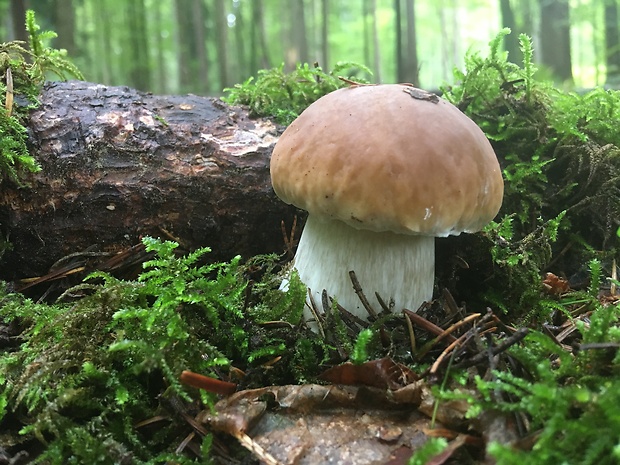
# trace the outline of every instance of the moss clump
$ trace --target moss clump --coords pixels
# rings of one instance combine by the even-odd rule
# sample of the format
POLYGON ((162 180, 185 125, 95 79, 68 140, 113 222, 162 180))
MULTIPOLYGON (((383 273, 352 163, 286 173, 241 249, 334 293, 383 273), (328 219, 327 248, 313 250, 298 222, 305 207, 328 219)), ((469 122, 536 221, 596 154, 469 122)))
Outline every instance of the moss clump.
MULTIPOLYGON (((614 125, 620 115, 620 92, 600 89, 583 94, 562 91, 536 79, 532 43, 526 35, 520 35, 523 65, 518 66, 508 61, 506 53, 501 51, 502 38, 510 32, 504 29, 490 44, 490 53, 486 58, 476 53, 468 54, 464 71, 455 71, 456 84, 443 87, 444 97, 456 105, 479 125, 491 140, 502 166, 505 182, 504 202, 497 220, 486 229, 479 250, 491 250, 493 269, 487 261, 486 270, 493 270, 487 282, 487 296, 494 305, 512 311, 514 316, 547 317, 549 312, 539 306, 541 274, 551 266, 568 277, 582 271, 590 259, 599 258, 608 264, 617 253, 620 243, 615 233, 620 220, 620 137, 614 125)), ((480 241, 479 237, 463 240, 480 241)))
MULTIPOLYGON (((314 336, 299 329, 300 334, 289 330, 300 322, 306 289, 294 278, 287 293, 282 293, 273 284, 273 257, 263 257, 243 266, 238 257, 227 263, 204 264, 204 256, 210 250, 201 249, 182 257, 175 257, 176 243, 144 238, 144 244, 153 257, 144 264, 145 270, 136 281, 123 281, 103 273, 95 273, 75 290, 92 294, 73 303, 36 304, 16 294, 4 294, 0 303, 0 321, 19 325, 21 344, 13 350, 5 350, 0 356, 0 421, 4 430, 12 432, 11 441, 40 442, 44 449, 38 461, 53 463, 158 463, 171 456, 191 428, 183 419, 181 410, 196 408, 197 392, 180 384, 179 375, 184 369, 218 378, 225 377, 232 366, 248 373, 241 382, 244 387, 262 386, 283 380, 295 381, 291 360, 299 360, 294 350, 300 338, 314 336), (266 275, 249 294, 247 273, 260 267, 266 275), (261 325, 263 318, 290 322, 288 327, 266 328, 261 325), (134 425, 158 415, 166 416, 155 425, 138 428, 134 425), (283 359, 270 368, 261 365, 278 357, 283 359)), ((210 406, 215 398, 201 392, 202 402, 210 406)), ((193 461, 179 453, 176 462, 193 461)), ((295 370, 308 374, 308 367, 296 366, 295 370)))
MULTIPOLYGON (((229 94, 224 100, 230 104, 240 104, 248 106, 252 115, 272 117, 281 124, 288 125, 308 106, 322 96, 330 92, 347 85, 340 77, 348 70, 362 71, 371 74, 367 67, 354 63, 344 62, 339 64, 330 72, 326 72, 316 64, 312 67, 307 64, 299 64, 293 72, 285 73, 282 65, 278 68, 259 71, 256 79, 251 77, 243 83, 224 90, 229 94)), ((346 77, 351 77, 349 72, 346 77)))
POLYGON ((522 344, 509 349, 509 364, 484 375, 474 375, 475 394, 465 394, 461 391, 448 391, 437 394, 445 399, 466 399, 471 406, 468 414, 469 418, 494 417, 527 425, 530 441, 512 444, 492 442, 487 447, 487 451, 501 465, 513 465, 524 463, 551 465, 559 463, 602 464, 616 464, 620 458, 617 433, 620 429, 620 327, 620 304, 611 305, 598 300, 601 272, 601 264, 594 259, 589 265, 592 285, 588 290, 569 293, 557 301, 557 307, 569 314, 576 330, 563 344, 572 344, 573 349, 569 350, 551 338, 547 332, 531 331, 522 344))
POLYGON ((0 43, 0 96, 4 97, 4 104, 0 106, 0 173, 12 181, 19 183, 25 172, 37 172, 40 168, 28 149, 25 124, 29 111, 36 106, 37 98, 46 76, 49 72, 65 80, 69 76, 83 79, 81 73, 66 57, 66 51, 51 48, 46 44, 57 35, 49 30, 41 32, 33 11, 29 9, 26 14, 26 27, 29 38, 29 50, 25 48, 25 44, 19 41, 0 43))

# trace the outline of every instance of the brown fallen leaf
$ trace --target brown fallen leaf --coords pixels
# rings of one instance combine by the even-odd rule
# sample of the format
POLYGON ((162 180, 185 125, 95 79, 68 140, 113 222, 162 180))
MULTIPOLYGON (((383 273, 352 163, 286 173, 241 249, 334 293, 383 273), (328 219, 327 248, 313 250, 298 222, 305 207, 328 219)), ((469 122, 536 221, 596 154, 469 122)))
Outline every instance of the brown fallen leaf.
POLYGON ((553 295, 559 295, 564 294, 571 290, 569 284, 567 280, 558 276, 551 272, 547 272, 542 282, 543 286, 543 290, 548 294, 553 295))
POLYGON ((402 448, 415 450, 427 441, 427 435, 423 432, 430 427, 430 419, 416 409, 421 395, 413 395, 414 391, 423 389, 422 381, 418 381, 397 391, 393 391, 364 386, 327 386, 311 384, 306 385, 276 386, 237 392, 219 401, 213 411, 205 412, 202 420, 214 429, 225 432, 235 437, 258 458, 266 463, 303 465, 326 463, 383 464, 401 454, 402 448))
POLYGON ((442 465, 462 446, 466 443, 465 435, 459 435, 452 441, 448 445, 445 450, 433 457, 428 461, 427 460, 426 465, 442 465))

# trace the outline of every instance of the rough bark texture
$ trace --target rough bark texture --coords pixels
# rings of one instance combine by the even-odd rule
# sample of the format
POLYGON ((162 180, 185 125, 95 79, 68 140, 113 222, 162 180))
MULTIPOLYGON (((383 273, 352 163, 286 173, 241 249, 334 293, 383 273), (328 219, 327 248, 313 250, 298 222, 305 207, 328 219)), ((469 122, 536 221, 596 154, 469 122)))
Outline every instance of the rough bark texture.
POLYGON ((32 113, 30 123, 32 150, 42 167, 42 171, 30 177, 26 189, 5 184, 0 188, 0 223, 14 248, 3 256, 0 265, 0 277, 6 279, 43 274, 59 258, 94 246, 100 250, 119 250, 138 243, 143 234, 177 240, 186 251, 209 245, 214 259, 226 259, 238 254, 247 257, 259 253, 283 251, 281 221, 291 224, 296 211, 278 200, 270 187, 269 158, 280 131, 271 121, 251 119, 243 109, 230 107, 214 99, 195 96, 155 96, 124 87, 108 87, 84 82, 48 83, 42 94, 40 107, 32 113))

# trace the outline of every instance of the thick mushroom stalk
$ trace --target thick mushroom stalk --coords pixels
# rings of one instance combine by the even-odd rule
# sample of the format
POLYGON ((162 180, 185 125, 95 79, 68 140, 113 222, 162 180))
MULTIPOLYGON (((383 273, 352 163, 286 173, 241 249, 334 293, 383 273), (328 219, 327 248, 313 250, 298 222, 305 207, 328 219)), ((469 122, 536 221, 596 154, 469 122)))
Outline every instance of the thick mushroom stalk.
MULTIPOLYGON (((407 235, 390 232, 378 232, 355 229, 338 220, 318 218, 310 214, 301 236, 295 258, 295 266, 301 279, 312 292, 315 302, 320 305, 323 288, 331 296, 335 296, 338 303, 348 311, 363 319, 367 319, 368 315, 355 292, 349 274, 350 269, 354 271, 370 304, 379 312, 381 308, 375 296, 376 291, 385 303, 393 302, 395 312, 407 308, 415 312, 422 303, 432 298, 434 278, 434 237, 421 235, 407 235)), ((308 320, 314 318, 307 308, 304 316, 308 320)))

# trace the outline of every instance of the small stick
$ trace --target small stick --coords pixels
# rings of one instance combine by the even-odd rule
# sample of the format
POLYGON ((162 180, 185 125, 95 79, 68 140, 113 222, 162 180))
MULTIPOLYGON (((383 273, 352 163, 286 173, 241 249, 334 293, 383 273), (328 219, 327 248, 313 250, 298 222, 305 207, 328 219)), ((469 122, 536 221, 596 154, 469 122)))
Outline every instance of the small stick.
POLYGON ((294 242, 296 230, 297 220, 296 214, 293 219, 293 222, 290 235, 287 233, 285 224, 283 220, 281 222, 281 229, 287 255, 290 259, 294 259, 294 242))
POLYGON ((405 314, 405 319, 407 326, 409 337, 410 339, 411 351, 412 357, 414 353, 415 355, 416 349, 416 342, 415 335, 412 322, 407 314, 405 314))
POLYGON ((265 449, 261 445, 256 442, 248 435, 241 431, 237 431, 234 435, 240 443, 241 445, 254 454, 254 456, 267 465, 282 465, 282 463, 275 458, 265 449))
POLYGON ((195 436, 195 432, 191 431, 179 445, 175 451, 176 454, 181 454, 187 445, 193 440, 195 436))
MULTIPOLYGON (((492 321, 481 327, 479 325, 472 328, 447 347, 440 355, 433 364, 429 370, 430 374, 434 374, 438 369, 444 358, 459 345, 464 348, 474 336, 478 336, 495 332, 497 328, 492 321), (480 332, 476 334, 479 330, 480 332)), ((482 322, 484 317, 479 321, 482 322)))
POLYGON ((326 289, 323 289, 322 294, 321 294, 323 310, 326 315, 331 313, 332 309, 326 289))
POLYGON ((620 348, 620 343, 610 342, 601 342, 597 343, 585 343, 576 345, 576 349, 580 350, 606 349, 613 348, 620 348))
POLYGON ((314 318, 322 338, 325 339, 326 335, 319 315, 318 308, 312 294, 312 291, 308 288, 307 292, 308 294, 308 299, 306 302, 314 318))
MULTIPOLYGON (((355 324, 363 328, 367 328, 371 325, 367 321, 363 320, 350 312, 342 306, 336 301, 336 306, 342 317, 344 322, 352 329, 355 329, 355 324)), ((333 306, 335 300, 330 297, 330 302, 333 306)))
MULTIPOLYGON (((385 313, 390 313, 390 309, 389 307, 382 298, 378 292, 375 292, 375 295, 377 300, 385 313)), ((393 305, 393 300, 392 303, 393 305)))
POLYGON ((377 319, 378 317, 377 313, 371 306, 367 299, 353 270, 350 270, 349 274, 353 287, 361 302, 364 307, 368 313, 372 318, 377 319))
POLYGON ((481 322, 489 317, 491 317, 498 326, 507 334, 512 334, 518 330, 514 327, 508 326, 501 321, 493 312, 491 308, 487 307, 487 313, 482 317, 481 322))
POLYGON ((430 374, 435 374, 441 364, 446 357, 458 346, 468 337, 468 333, 466 333, 453 342, 440 354, 432 365, 429 371, 430 374))
POLYGON ((184 384, 213 393, 223 395, 229 395, 233 393, 237 390, 237 384, 224 381, 196 373, 184 369, 180 376, 180 381, 184 384))
POLYGON ((459 321, 451 326, 445 330, 434 339, 430 341, 422 347, 421 351, 417 355, 419 360, 420 359, 429 352, 432 347, 445 338, 451 337, 452 343, 456 342, 455 338, 450 334, 457 329, 482 315, 480 313, 476 313, 468 316, 459 321))
POLYGON ((444 288, 442 292, 442 294, 444 298, 450 314, 450 316, 454 316, 459 314, 460 313, 460 309, 457 304, 454 298, 448 289, 444 288))
POLYGON ((347 78, 340 76, 338 76, 338 79, 348 84, 353 87, 363 86, 376 85, 374 84, 370 84, 357 82, 347 78))
POLYGON ((521 341, 529 332, 527 328, 520 328, 512 335, 504 339, 501 343, 494 347, 489 348, 489 350, 481 352, 467 360, 465 360, 455 365, 455 368, 465 368, 476 364, 482 361, 487 357, 496 355, 504 351, 513 345, 521 341))
MULTIPOLYGON (((403 313, 408 316, 415 325, 437 336, 443 333, 444 331, 443 329, 427 320, 419 315, 407 309, 403 309, 403 313)), ((457 339, 453 336, 449 335, 447 337, 450 342, 452 342, 457 339)))

